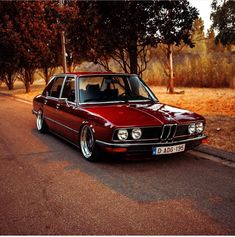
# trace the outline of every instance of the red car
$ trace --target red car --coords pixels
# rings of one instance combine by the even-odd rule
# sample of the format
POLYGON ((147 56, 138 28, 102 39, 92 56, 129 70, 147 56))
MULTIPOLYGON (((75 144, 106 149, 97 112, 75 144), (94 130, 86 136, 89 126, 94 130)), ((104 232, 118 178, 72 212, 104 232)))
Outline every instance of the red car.
POLYGON ((203 133, 205 125, 205 120, 202 116, 192 112, 160 103, 148 86, 136 75, 132 74, 97 72, 83 72, 79 73, 60 74, 53 77, 48 84, 41 95, 36 96, 33 101, 33 112, 36 116, 36 124, 38 132, 45 132, 49 130, 80 148, 84 158, 90 161, 98 159, 103 152, 115 154, 133 154, 156 155, 168 154, 180 152, 191 149, 200 144, 206 137, 203 133))

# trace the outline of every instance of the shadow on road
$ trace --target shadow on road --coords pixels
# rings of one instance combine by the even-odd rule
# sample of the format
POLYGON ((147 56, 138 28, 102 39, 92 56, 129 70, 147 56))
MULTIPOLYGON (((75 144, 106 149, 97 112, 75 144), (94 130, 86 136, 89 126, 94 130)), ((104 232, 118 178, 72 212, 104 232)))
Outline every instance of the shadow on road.
POLYGON ((234 194, 235 189, 234 184, 235 176, 233 168, 224 166, 210 161, 201 159, 188 153, 177 154, 168 156, 156 157, 143 157, 143 159, 135 160, 116 158, 112 157, 103 159, 99 162, 93 163, 87 161, 83 159, 78 148, 70 144, 50 133, 45 135, 40 134, 34 129, 32 129, 32 135, 49 146, 48 151, 40 155, 39 161, 43 163, 54 162, 59 162, 61 161, 65 163, 64 171, 69 172, 76 170, 82 171, 92 178, 108 187, 118 193, 138 202, 151 202, 172 200, 179 199, 189 199, 194 201, 195 205, 214 216, 220 217, 224 215, 224 221, 228 221, 235 226, 235 222, 232 215, 229 216, 225 213, 235 213, 235 208, 234 204, 235 198, 234 194))

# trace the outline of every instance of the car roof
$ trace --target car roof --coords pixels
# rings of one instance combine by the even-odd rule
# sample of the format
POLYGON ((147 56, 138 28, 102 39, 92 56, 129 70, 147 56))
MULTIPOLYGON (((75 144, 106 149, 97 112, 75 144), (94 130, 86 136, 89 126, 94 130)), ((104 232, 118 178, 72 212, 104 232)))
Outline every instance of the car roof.
POLYGON ((86 76, 93 75, 91 76, 100 75, 131 75, 133 74, 126 73, 122 73, 106 72, 100 72, 102 71, 96 72, 88 72, 84 71, 86 72, 77 72, 61 73, 56 75, 56 76, 63 75, 71 75, 82 76, 86 76))

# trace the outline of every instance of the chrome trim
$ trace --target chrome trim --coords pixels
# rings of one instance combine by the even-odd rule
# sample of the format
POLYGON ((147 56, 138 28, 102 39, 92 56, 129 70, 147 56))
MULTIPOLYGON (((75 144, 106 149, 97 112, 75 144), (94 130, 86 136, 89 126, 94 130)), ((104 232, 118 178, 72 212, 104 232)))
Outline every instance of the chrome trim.
POLYGON ((76 106, 76 104, 77 103, 73 102, 67 100, 67 104, 69 105, 70 104, 74 106, 76 106))
POLYGON ((39 112, 33 109, 32 110, 32 114, 37 115, 38 113, 39 112))
POLYGON ((196 134, 189 134, 185 135, 175 136, 174 138, 187 137, 189 137, 194 135, 196 134))
POLYGON ((59 122, 47 117, 43 117, 46 119, 57 124, 58 125, 59 125, 69 130, 78 134, 80 132, 78 131, 73 129, 59 122))
POLYGON ((47 85, 53 80, 55 79, 56 75, 53 75, 55 76, 51 76, 53 77, 49 80, 47 85))
MULTIPOLYGON (((44 99, 46 100, 50 99, 55 101, 58 102, 59 102, 59 99, 66 99, 68 98, 59 97, 61 98, 51 97, 50 96, 46 97, 44 95, 44 99)), ((66 104, 71 104, 75 106, 76 106, 76 102, 68 101, 67 99, 66 104)))
POLYGON ((172 140, 174 138, 177 128, 177 124, 165 124, 164 126, 163 124, 162 133, 160 137, 160 140, 165 141, 167 141, 168 140, 171 133, 172 127, 175 126, 176 126, 174 134, 173 134, 171 138, 170 136, 170 140, 172 140), (166 127, 169 127, 169 131, 165 139, 163 139, 164 132, 166 127))
POLYGON ((78 81, 79 77, 77 76, 75 76, 75 99, 76 107, 80 106, 79 105, 79 82, 78 81))
POLYGON ((120 144, 104 142, 105 141, 96 140, 96 142, 107 146, 122 147, 127 147, 138 146, 155 145, 172 145, 182 143, 193 141, 201 140, 207 137, 204 135, 202 135, 202 136, 190 139, 183 140, 174 142, 169 142, 153 143, 126 143, 120 144))
MULTIPOLYGON (((129 140, 125 140, 125 142, 130 141, 158 141, 161 139, 157 138, 153 138, 151 139, 139 139, 133 140, 135 139, 129 140)), ((112 141, 117 142, 124 142, 121 140, 113 140, 112 138, 112 141)))
POLYGON ((79 105, 94 104, 109 104, 116 103, 114 104, 119 103, 127 103, 124 101, 107 101, 105 102, 97 102, 99 103, 95 102, 87 102, 83 103, 85 102, 81 103, 79 101, 79 105))
POLYGON ((176 126, 174 134, 173 134, 171 139, 172 141, 175 137, 176 132, 178 127, 178 124, 176 124, 176 126))
POLYGON ((120 101, 112 101, 98 102, 87 102, 79 103, 80 105, 87 104, 101 104, 116 103, 114 104, 119 103, 125 103, 125 104, 127 103, 132 104, 130 103, 143 102, 151 102, 151 100, 130 100, 126 101, 122 100, 120 101))
POLYGON ((81 77, 87 77, 102 76, 122 76, 122 75, 124 76, 137 75, 137 74, 120 73, 109 73, 105 72, 103 73, 99 73, 95 74, 97 73, 91 74, 84 74, 76 75, 80 78, 81 77))
POLYGON ((77 97, 76 93, 77 89, 76 85, 77 83, 76 77, 77 78, 75 74, 59 74, 54 76, 50 79, 50 80, 47 85, 53 80, 59 77, 64 77, 64 78, 61 88, 60 92, 59 97, 46 96, 42 95, 45 99, 51 99, 58 102, 61 98, 64 87, 64 85, 66 81, 67 77, 74 77, 75 81, 75 102, 72 102, 67 100, 66 104, 67 103, 74 103, 72 104, 77 105, 77 97))
POLYGON ((50 99, 58 102, 58 99, 60 98, 50 96, 46 96, 45 99, 50 99))
POLYGON ((62 76, 60 77, 64 77, 63 83, 62 83, 60 92, 59 97, 60 98, 61 98, 64 87, 65 82, 67 78, 67 74, 66 76, 62 76))

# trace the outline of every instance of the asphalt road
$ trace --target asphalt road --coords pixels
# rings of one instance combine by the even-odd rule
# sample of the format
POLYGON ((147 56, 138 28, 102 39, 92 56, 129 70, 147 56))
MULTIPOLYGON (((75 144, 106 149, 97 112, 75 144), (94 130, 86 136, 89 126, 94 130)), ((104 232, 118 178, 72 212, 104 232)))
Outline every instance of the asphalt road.
POLYGON ((228 167, 221 164, 194 156, 188 153, 142 161, 128 161, 112 159, 107 159, 97 163, 90 163, 84 160, 77 149, 51 134, 43 135, 38 133, 35 128, 35 118, 31 113, 32 106, 4 96, 0 96, 0 234, 18 234, 43 235, 50 234, 103 235, 110 234, 114 235, 131 234, 139 235, 178 234, 235 234, 235 171, 233 167, 228 167))

